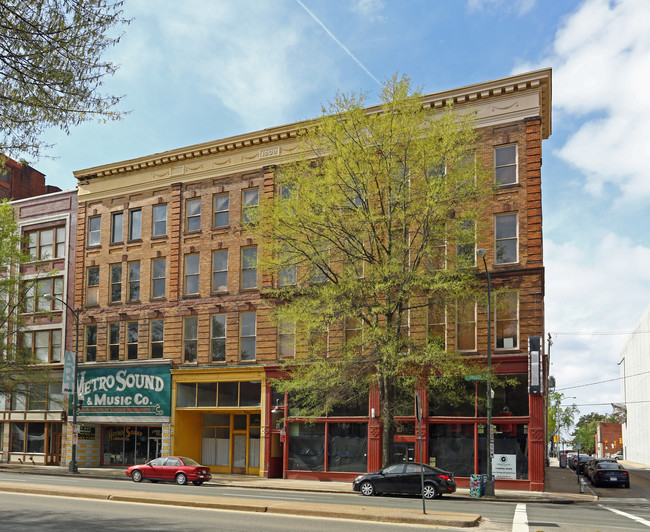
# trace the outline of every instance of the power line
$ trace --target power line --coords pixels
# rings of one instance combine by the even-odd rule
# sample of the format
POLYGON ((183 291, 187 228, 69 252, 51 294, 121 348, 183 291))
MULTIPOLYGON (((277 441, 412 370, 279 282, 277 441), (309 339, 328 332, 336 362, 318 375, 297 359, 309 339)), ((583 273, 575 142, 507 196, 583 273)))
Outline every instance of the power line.
POLYGON ((555 336, 591 336, 614 335, 625 335, 629 336, 637 334, 646 334, 650 333, 650 331, 593 331, 589 332, 551 332, 548 334, 555 336))
POLYGON ((560 391, 573 389, 596 385, 615 381, 643 375, 650 373, 650 371, 647 371, 639 373, 630 375, 626 375, 623 377, 619 377, 601 381, 573 386, 569 386, 561 388, 556 388, 555 392, 556 391, 560 391))

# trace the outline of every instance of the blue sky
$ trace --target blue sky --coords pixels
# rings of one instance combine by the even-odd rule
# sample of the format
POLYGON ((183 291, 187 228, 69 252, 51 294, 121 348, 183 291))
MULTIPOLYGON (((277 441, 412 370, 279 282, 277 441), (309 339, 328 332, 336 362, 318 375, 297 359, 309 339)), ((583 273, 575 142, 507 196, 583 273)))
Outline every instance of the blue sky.
POLYGON ((125 15, 134 19, 109 57, 122 67, 105 85, 105 91, 125 95, 122 108, 131 112, 120 123, 85 123, 66 136, 53 130, 46 139, 57 144, 49 154, 57 158, 32 163, 47 175, 47 182, 67 189, 76 187, 73 171, 319 116, 321 109, 337 92, 370 92, 370 103, 375 103, 379 82, 397 72, 407 74, 426 94, 545 67, 553 67, 553 134, 543 145, 543 186, 546 281, 546 330, 552 334, 551 369, 559 388, 585 411, 611 412, 610 402, 621 402, 621 382, 590 384, 617 378, 620 348, 650 301, 650 234, 648 230, 650 183, 647 174, 650 150, 650 104, 647 94, 650 76, 650 0, 184 0, 126 0, 125 15))

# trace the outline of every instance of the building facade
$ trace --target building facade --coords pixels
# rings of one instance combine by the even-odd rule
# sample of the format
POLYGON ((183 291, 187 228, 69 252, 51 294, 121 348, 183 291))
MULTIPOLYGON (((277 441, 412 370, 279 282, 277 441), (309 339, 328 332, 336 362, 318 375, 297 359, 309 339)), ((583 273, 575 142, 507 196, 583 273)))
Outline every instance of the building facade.
POLYGON ((650 307, 648 307, 637 324, 634 331, 628 339, 621 352, 619 364, 622 379, 621 392, 626 412, 626 420, 622 425, 622 436, 624 459, 641 464, 650 465, 650 448, 647 443, 650 439, 650 428, 648 421, 650 414, 650 395, 648 383, 648 375, 650 371, 650 339, 647 333, 650 327, 650 307))
POLYGON ((597 457, 613 457, 618 451, 622 451, 623 447, 622 432, 622 427, 620 423, 612 423, 598 422, 597 424, 595 436, 595 447, 597 457))
MULTIPOLYGON (((269 380, 280 376, 287 338, 270 320, 271 308, 259 291, 268 281, 257 272, 258 242, 247 232, 246 222, 262 197, 275 194, 274 171, 297 155, 299 123, 74 172, 80 186, 74 307, 82 309, 83 370, 87 373, 80 418, 82 431, 91 432, 100 453, 88 465, 141 462, 158 451, 191 456, 219 472, 291 478, 352 479, 356 474, 381 467, 379 396, 374 390, 355 407, 308 423, 295 416, 288 398, 274 392, 269 380), (165 390, 144 421, 138 419, 138 375, 155 368, 165 390), (109 370, 121 373, 128 396, 110 395, 110 382, 117 387, 118 377, 100 374, 109 370), (160 436, 161 448, 150 442, 160 436)), ((483 243, 494 289, 508 287, 507 300, 494 311, 493 361, 496 374, 518 384, 498 390, 494 400, 495 454, 504 465, 497 475, 497 487, 542 490, 545 444, 545 358, 534 360, 533 373, 543 386, 530 389, 528 338, 544 336, 544 279, 541 206, 541 144, 550 134, 551 70, 544 70, 424 96, 421 103, 434 112, 452 101, 457 110, 476 113, 479 138, 477 157, 495 172, 495 196, 485 210, 492 229, 483 243)), ((485 412, 478 402, 460 410, 439 403, 429 393, 423 419, 423 452, 417 444, 414 410, 403 411, 394 445, 403 460, 422 460, 453 471, 463 486, 471 473, 484 472, 487 449, 485 412)), ((484 358, 487 345, 487 317, 481 305, 474 305, 460 329, 455 315, 430 316, 425 326, 442 328, 449 349, 459 348, 471 356, 484 358)), ((467 388, 485 396, 485 383, 467 380, 467 388)))
POLYGON ((8 157, 0 155, 0 199, 9 199, 18 200, 51 193, 62 190, 57 187, 45 184, 45 175, 28 165, 19 163, 8 157))
POLYGON ((64 350, 73 350, 74 315, 65 308, 61 301, 48 301, 42 296, 50 294, 72 305, 72 295, 74 287, 74 273, 77 212, 77 191, 66 191, 27 198, 13 202, 20 230, 32 260, 21 266, 23 303, 21 310, 23 322, 16 338, 16 344, 32 357, 44 371, 42 381, 19 384, 12 393, 0 398, 1 461, 46 464, 60 464, 64 452, 62 436, 67 415, 67 409, 61 389, 64 350))

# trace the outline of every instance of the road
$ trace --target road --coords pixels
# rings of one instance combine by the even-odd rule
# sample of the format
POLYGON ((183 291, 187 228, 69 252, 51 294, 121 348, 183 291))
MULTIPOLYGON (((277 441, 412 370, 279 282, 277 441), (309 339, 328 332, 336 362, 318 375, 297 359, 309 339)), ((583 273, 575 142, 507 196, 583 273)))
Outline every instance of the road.
MULTIPOLYGON (((525 532, 566 530, 577 531, 621 531, 642 530, 650 532, 650 470, 631 470, 631 489, 586 486, 585 491, 593 491, 599 497, 598 501, 563 505, 544 503, 495 502, 483 499, 470 499, 453 496, 427 502, 427 512, 453 512, 482 514, 483 519, 477 530, 525 532)), ((421 510, 421 499, 405 497, 365 497, 352 493, 323 493, 237 488, 209 485, 199 487, 170 484, 133 483, 127 480, 81 478, 9 473, 0 472, 0 482, 31 483, 65 486, 76 486, 82 489, 100 488, 137 491, 154 494, 182 494, 195 493, 203 496, 226 497, 235 500, 259 499, 278 500, 306 504, 357 505, 361 507, 385 507, 421 510)), ((308 522, 297 524, 289 517, 218 511, 219 530, 235 529, 240 530, 273 530, 274 526, 304 530, 320 530, 334 526, 338 530, 355 529, 370 526, 377 531, 378 523, 340 522, 330 525, 328 521, 309 518, 308 522)), ((20 497, 3 493, 0 497, 0 510, 3 516, 19 517, 24 515, 18 502, 10 502, 9 497, 20 497)), ((127 516, 126 510, 115 510, 110 506, 123 503, 101 501, 109 527, 114 520, 127 516)), ((160 506, 148 507, 135 512, 145 518, 149 513, 166 520, 170 508, 160 506)), ((216 510, 193 510, 183 509, 181 513, 199 514, 209 521, 216 510)), ((48 523, 48 506, 38 506, 38 518, 48 523)), ((61 513, 56 509, 65 507, 53 502, 55 514, 65 518, 66 512, 61 513)), ((152 528, 167 528, 167 520, 152 528)), ((91 509, 100 502, 92 501, 87 503, 91 509)), ((175 516, 181 509, 173 508, 170 515, 175 516)), ((58 530, 70 528, 62 522, 62 527, 48 530, 58 530)), ((32 519, 34 506, 27 503, 26 508, 31 508, 32 519)), ((10 521, 3 520, 0 524, 0 529, 10 521)), ((215 529, 214 520, 210 527, 215 529)), ((73 500, 73 508, 77 503, 73 500)))

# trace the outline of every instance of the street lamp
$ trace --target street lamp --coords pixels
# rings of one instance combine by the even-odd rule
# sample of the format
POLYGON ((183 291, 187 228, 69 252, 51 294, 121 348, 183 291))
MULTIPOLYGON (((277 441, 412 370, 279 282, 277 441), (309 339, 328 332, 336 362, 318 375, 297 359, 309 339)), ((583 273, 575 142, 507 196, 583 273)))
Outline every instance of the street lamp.
POLYGON ((485 268, 487 279, 487 373, 486 385, 487 391, 487 459, 486 463, 487 467, 487 480, 485 484, 485 496, 491 496, 495 495, 492 473, 492 460, 493 446, 492 423, 492 407, 491 366, 491 281, 489 272, 486 261, 486 250, 482 248, 478 248, 476 254, 482 260, 485 268))
POLYGON ((69 473, 78 473, 77 461, 76 460, 77 443, 75 439, 76 434, 78 407, 78 392, 77 388, 79 347, 79 319, 80 309, 75 310, 71 307, 62 299, 56 296, 49 294, 47 294, 42 297, 50 302, 55 300, 61 302, 75 317, 76 336, 75 357, 75 361, 73 373, 73 417, 72 421, 73 427, 73 436, 71 460, 68 466, 69 473))

